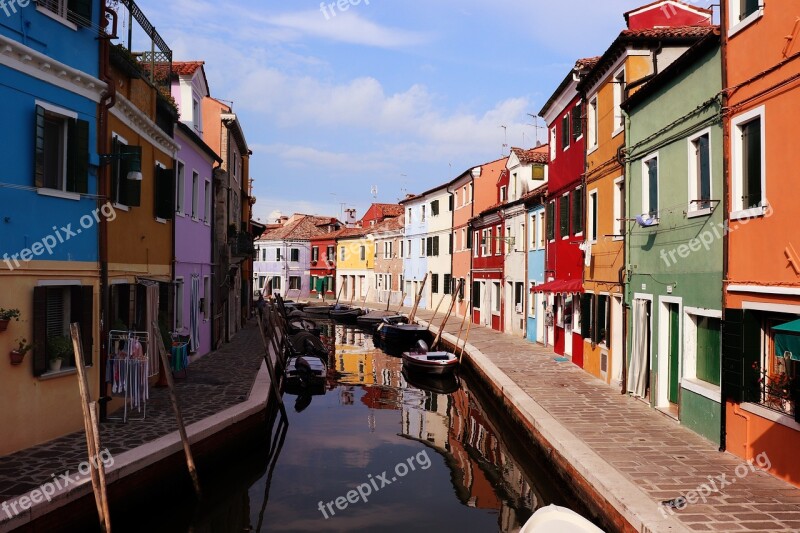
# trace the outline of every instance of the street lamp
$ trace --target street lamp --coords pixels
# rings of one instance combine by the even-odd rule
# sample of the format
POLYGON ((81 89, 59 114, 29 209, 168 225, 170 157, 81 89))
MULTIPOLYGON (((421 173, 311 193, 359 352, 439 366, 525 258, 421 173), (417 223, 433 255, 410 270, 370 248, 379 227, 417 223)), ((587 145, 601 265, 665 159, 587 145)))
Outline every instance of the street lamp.
POLYGON ((124 161, 128 163, 128 171, 126 176, 127 180, 134 181, 142 181, 143 179, 141 168, 141 152, 137 150, 131 151, 122 151, 110 154, 100 154, 99 156, 101 165, 104 164, 108 164, 114 161, 124 161))

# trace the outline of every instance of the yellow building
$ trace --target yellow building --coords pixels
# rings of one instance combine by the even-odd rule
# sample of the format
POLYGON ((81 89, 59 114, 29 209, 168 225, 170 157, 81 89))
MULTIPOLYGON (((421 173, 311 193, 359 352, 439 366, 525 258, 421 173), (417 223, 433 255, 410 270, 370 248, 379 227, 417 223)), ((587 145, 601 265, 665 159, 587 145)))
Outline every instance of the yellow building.
POLYGON ((341 294, 341 302, 354 302, 363 301, 371 296, 376 299, 375 290, 373 284, 376 253, 376 248, 373 235, 368 235, 366 229, 345 230, 337 239, 337 279, 341 294))

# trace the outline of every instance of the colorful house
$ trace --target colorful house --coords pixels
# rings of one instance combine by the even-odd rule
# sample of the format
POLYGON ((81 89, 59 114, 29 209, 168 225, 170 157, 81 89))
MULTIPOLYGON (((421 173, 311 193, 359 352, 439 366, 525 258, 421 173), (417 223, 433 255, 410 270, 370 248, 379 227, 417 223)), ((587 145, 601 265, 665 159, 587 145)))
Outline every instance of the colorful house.
POLYGON ((545 275, 546 244, 545 233, 546 220, 545 215, 545 205, 549 185, 544 184, 522 196, 526 210, 527 228, 526 262, 527 294, 526 315, 526 338, 533 342, 544 343, 544 323, 545 299, 543 294, 536 291, 536 287, 544 283, 545 275))
POLYGON ((553 222, 545 228, 547 246, 545 274, 545 284, 538 286, 536 292, 543 295, 543 320, 536 326, 542 328, 541 342, 554 348, 557 354, 570 357, 577 366, 583 367, 583 338, 580 327, 581 298, 583 291, 583 277, 584 255, 580 248, 584 238, 584 198, 583 177, 585 169, 586 139, 584 132, 584 104, 577 90, 578 81, 597 63, 598 58, 579 59, 539 113, 548 125, 549 136, 548 193, 547 206, 548 220, 553 222))
POLYGON ((506 168, 507 158, 500 159, 469 169, 453 180, 448 186, 448 192, 454 197, 453 222, 453 238, 454 248, 451 257, 452 261, 451 272, 455 283, 461 283, 463 288, 459 294, 454 312, 462 317, 470 312, 472 284, 471 277, 473 250, 473 233, 469 225, 472 218, 495 202, 495 185, 500 175, 506 168))
POLYGON ((428 283, 425 290, 425 308, 430 309, 440 308, 446 311, 450 305, 455 286, 452 279, 453 227, 453 214, 454 200, 446 185, 443 185, 422 195, 427 199, 422 212, 427 208, 428 217, 426 231, 423 237, 425 241, 425 250, 429 275, 428 283))
POLYGON ((173 67, 172 95, 178 105, 180 116, 175 135, 175 139, 181 147, 177 155, 176 174, 174 277, 175 286, 174 329, 186 332, 190 339, 190 352, 199 356, 207 354, 211 349, 211 325, 213 302, 212 277, 213 273, 212 252, 213 191, 212 186, 214 166, 222 163, 222 159, 202 140, 202 116, 199 103, 209 94, 202 62, 175 63, 173 67))
MULTIPOLYGON (((596 64, 580 81, 577 88, 586 107, 586 173, 584 180, 585 232, 585 253, 589 256, 585 263, 584 282, 585 298, 581 298, 581 328, 583 338, 583 369, 599 378, 621 388, 623 379, 625 315, 623 308, 623 289, 625 269, 624 245, 625 193, 625 175, 617 154, 625 145, 625 118, 621 106, 626 96, 663 70, 691 46, 711 32, 711 11, 697 8, 670 0, 650 4, 626 14, 629 29, 623 30, 596 64), (685 23, 689 19, 693 25, 676 25, 685 23)), ((559 206, 558 216, 552 211, 549 240, 573 239, 568 208, 559 206)), ((554 309, 554 322, 559 323, 558 309, 554 309)), ((566 313, 561 313, 565 322, 569 323, 566 313)), ((551 129, 551 146, 555 134, 551 129)), ((649 211, 657 210, 657 206, 650 206, 649 211)))
POLYGON ((403 291, 405 298, 404 305, 413 306, 419 291, 424 280, 427 286, 422 293, 419 305, 423 308, 427 307, 430 280, 425 281, 428 273, 428 261, 427 244, 429 208, 427 198, 423 195, 410 195, 399 203, 405 207, 404 250, 404 264, 403 279, 405 284, 403 291))
POLYGON ((528 263, 527 235, 528 210, 523 199, 532 190, 537 189, 547 181, 548 146, 543 146, 527 150, 512 147, 506 166, 506 172, 508 176, 508 187, 500 190, 500 201, 505 203, 502 216, 505 220, 505 233, 508 244, 505 248, 504 269, 504 332, 520 337, 526 337, 527 321, 528 282, 526 274, 528 263))
POLYGON ((800 445, 800 416, 798 386, 798 336, 800 313, 800 247, 796 217, 797 182, 794 171, 800 158, 796 145, 799 64, 794 60, 800 50, 797 3, 766 0, 758 2, 722 1, 723 55, 726 59, 726 143, 724 147, 729 164, 723 209, 728 217, 726 281, 724 286, 722 388, 727 451, 748 460, 763 452, 769 456, 772 474, 796 485, 800 484, 800 468, 794 452, 800 445))
POLYGON ((652 79, 622 104, 628 118, 625 153, 627 182, 625 203, 629 220, 624 221, 627 271, 626 307, 631 310, 626 335, 628 341, 627 392, 636 397, 647 398, 652 405, 717 444, 721 440, 720 370, 723 263, 723 190, 722 66, 719 32, 710 33, 652 79))
POLYGON ((369 228, 370 235, 372 235, 375 243, 374 286, 375 287, 374 300, 381 303, 400 304, 402 293, 403 259, 401 255, 401 250, 404 245, 404 231, 405 225, 404 216, 401 211, 401 216, 387 219, 373 227, 369 228))
POLYGON ((0 399, 5 407, 0 414, 0 456, 82 429, 83 424, 73 355, 66 358, 58 370, 49 365, 55 350, 49 340, 68 335, 68 323, 80 322, 85 361, 95 364, 87 369, 92 396, 97 399, 102 378, 100 330, 100 257, 98 253, 100 225, 115 221, 116 210, 104 198, 98 178, 100 161, 97 149, 97 112, 108 85, 100 80, 98 34, 90 29, 100 24, 103 2, 89 1, 67 11, 66 2, 21 6, 0 16, 0 79, 0 106, 4 122, 2 148, 4 170, 0 185, 0 256, 0 308, 20 310, 21 316, 0 335, 3 370, 0 374, 0 399), (8 355, 24 339, 35 346, 16 367, 10 363, 8 355))
POLYGON ((356 302, 366 300, 371 296, 375 295, 375 287, 373 286, 376 248, 374 238, 367 229, 357 228, 350 228, 342 231, 337 240, 337 250, 338 254, 337 267, 337 283, 341 291, 341 300, 347 302, 356 302))
MULTIPOLYGON (((311 248, 310 269, 311 280, 310 287, 310 296, 314 298, 323 299, 330 296, 335 297, 336 285, 336 239, 343 224, 335 219, 331 219, 326 226, 328 230, 310 239, 311 248)), ((261 274, 259 288, 264 289, 266 279, 265 275, 261 274)))

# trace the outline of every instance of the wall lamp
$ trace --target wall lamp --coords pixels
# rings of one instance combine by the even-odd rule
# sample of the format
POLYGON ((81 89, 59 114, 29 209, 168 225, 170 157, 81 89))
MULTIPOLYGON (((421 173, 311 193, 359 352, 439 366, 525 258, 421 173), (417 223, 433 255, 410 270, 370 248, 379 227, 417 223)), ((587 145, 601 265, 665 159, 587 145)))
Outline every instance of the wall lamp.
POLYGON ((141 170, 141 153, 138 151, 120 151, 120 152, 109 154, 100 154, 99 156, 101 165, 110 163, 114 161, 124 161, 128 163, 128 167, 127 180, 134 181, 143 181, 143 176, 141 170))

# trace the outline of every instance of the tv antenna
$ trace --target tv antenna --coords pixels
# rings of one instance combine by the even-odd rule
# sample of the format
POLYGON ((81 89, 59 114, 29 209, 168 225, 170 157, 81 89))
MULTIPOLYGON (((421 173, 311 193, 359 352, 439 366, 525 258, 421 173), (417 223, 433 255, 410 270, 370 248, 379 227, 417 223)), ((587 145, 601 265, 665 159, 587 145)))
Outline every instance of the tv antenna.
POLYGON ((498 126, 504 129, 504 142, 502 146, 501 152, 501 156, 504 156, 508 147, 507 132, 507 126, 503 125, 498 126))
POLYGON ((371 193, 373 197, 373 199, 377 199, 378 195, 378 187, 377 185, 373 185, 371 188, 371 193))
POLYGON ((542 144, 539 138, 539 130, 542 129, 546 131, 546 126, 539 126, 538 121, 540 117, 530 113, 526 113, 529 117, 533 118, 534 122, 535 123, 527 125, 535 127, 536 143, 537 148, 542 144))

